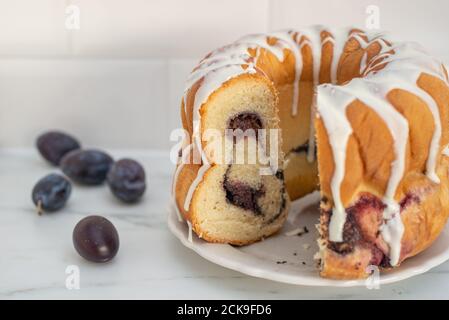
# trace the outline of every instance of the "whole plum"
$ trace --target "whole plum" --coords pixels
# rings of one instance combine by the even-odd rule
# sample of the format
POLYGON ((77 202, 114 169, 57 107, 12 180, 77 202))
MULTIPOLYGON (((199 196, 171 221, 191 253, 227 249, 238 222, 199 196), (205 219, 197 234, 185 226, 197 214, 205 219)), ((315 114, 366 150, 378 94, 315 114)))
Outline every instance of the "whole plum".
POLYGON ((80 150, 82 149, 72 151, 64 156, 60 164, 62 170, 69 178, 78 183, 88 185, 98 185, 104 182, 108 172, 114 161, 111 156, 104 152, 99 150, 80 150))

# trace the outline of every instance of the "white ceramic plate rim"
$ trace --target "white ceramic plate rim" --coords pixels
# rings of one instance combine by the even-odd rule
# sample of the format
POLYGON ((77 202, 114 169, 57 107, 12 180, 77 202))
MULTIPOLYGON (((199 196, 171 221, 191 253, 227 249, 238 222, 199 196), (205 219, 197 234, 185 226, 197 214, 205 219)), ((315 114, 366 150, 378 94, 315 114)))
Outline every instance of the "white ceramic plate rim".
MULTIPOLYGON (((241 251, 241 259, 236 259, 223 254, 223 249, 235 248, 226 244, 212 244, 200 239, 194 233, 191 235, 194 241, 189 241, 189 235, 186 231, 186 221, 179 221, 179 211, 172 201, 169 207, 168 222, 168 226, 171 232, 180 240, 183 245, 192 250, 207 260, 216 264, 241 273, 255 277, 294 285, 313 286, 346 287, 367 286, 367 280, 335 280, 322 278, 318 276, 318 269, 316 277, 300 273, 293 275, 280 272, 275 272, 266 268, 256 266, 252 263, 245 261, 247 254, 241 251)), ((420 255, 426 254, 426 257, 417 256, 407 260, 398 268, 390 272, 382 273, 379 280, 379 285, 392 283, 407 279, 426 272, 431 269, 443 263, 449 259, 449 229, 447 225, 442 233, 432 246, 420 255), (409 260, 421 258, 422 262, 419 265, 406 268, 404 266, 409 260), (437 246, 443 248, 434 254, 430 251, 437 246)), ((300 200, 293 203, 293 206, 301 206, 300 200)), ((248 259, 254 260, 255 256, 248 259)), ((268 237, 265 241, 269 241, 268 237)))

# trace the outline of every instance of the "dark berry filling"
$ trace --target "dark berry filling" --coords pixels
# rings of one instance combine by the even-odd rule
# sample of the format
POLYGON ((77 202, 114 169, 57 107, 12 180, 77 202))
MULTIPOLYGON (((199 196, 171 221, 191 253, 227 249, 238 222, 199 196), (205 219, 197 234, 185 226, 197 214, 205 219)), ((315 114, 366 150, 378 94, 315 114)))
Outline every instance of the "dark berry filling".
MULTIPOLYGON (((306 141, 306 142, 298 146, 297 146, 289 151, 289 155, 291 153, 299 155, 304 154, 308 154, 310 146, 309 145, 309 140, 306 141)), ((314 159, 318 158, 317 157, 317 148, 314 148, 314 159)))
POLYGON ((386 257, 382 251, 374 245, 372 245, 372 256, 370 261, 370 265, 374 265, 378 266, 381 265, 385 258, 386 257))
POLYGON ((360 231, 352 214, 348 214, 344 227, 343 232, 343 242, 335 242, 329 241, 329 248, 334 251, 340 254, 347 254, 353 251, 356 244, 358 244, 362 238, 360 231))
POLYGON ((329 200, 328 197, 324 196, 322 196, 320 200, 320 203, 321 201, 322 205, 326 205, 324 206, 328 205, 329 200))
POLYGON ((280 181, 284 181, 284 174, 283 170, 278 170, 275 175, 277 179, 282 180, 280 181))
POLYGON ((230 119, 228 124, 228 128, 234 130, 239 129, 243 131, 244 132, 248 130, 252 129, 257 137, 257 130, 263 128, 263 126, 261 118, 255 113, 249 112, 245 112, 237 115, 230 119))
POLYGON ((401 200, 400 205, 401 211, 406 209, 409 205, 416 203, 420 204, 420 199, 418 195, 410 193, 409 193, 401 200))
POLYGON ((281 180, 282 181, 282 185, 281 194, 282 200, 281 205, 277 214, 267 221, 266 224, 270 224, 277 220, 281 215, 286 205, 286 193, 284 181, 284 174, 283 170, 278 170, 275 175, 277 179, 281 180))
POLYGON ((307 153, 309 148, 309 143, 307 140, 305 143, 296 147, 291 150, 291 152, 298 153, 307 153))
POLYGON ((224 182, 223 186, 226 192, 226 199, 231 203, 246 210, 249 210, 253 212, 257 215, 262 214, 261 209, 258 204, 258 199, 265 194, 263 188, 256 189, 244 183, 236 181, 237 182, 232 182, 227 179, 224 182))
MULTIPOLYGON (((378 248, 375 243, 378 233, 378 229, 382 221, 382 213, 385 207, 382 201, 377 197, 370 195, 362 195, 358 201, 352 206, 346 209, 347 216, 343 231, 343 242, 329 242, 328 248, 340 254, 347 254, 352 252, 356 245, 371 249, 372 255, 370 264, 375 265, 386 265, 388 260, 383 251, 378 248)), ((331 212, 326 213, 331 215, 331 212)))
MULTIPOLYGON (((370 264, 387 268, 391 267, 388 256, 376 245, 376 240, 379 235, 379 228, 383 221, 383 212, 385 205, 380 199, 372 195, 364 194, 360 198, 354 205, 346 209, 347 217, 344 227, 343 236, 343 242, 338 243, 329 241, 328 248, 340 254, 346 254, 352 252, 356 245, 371 249, 372 255, 370 264)), ((417 194, 409 193, 399 202, 401 211, 405 210, 411 204, 420 202, 420 198, 417 194)), ((326 211, 324 214, 328 217, 327 221, 330 221, 331 211, 326 211)))
POLYGON ((359 199, 353 206, 346 209, 347 211, 355 214, 359 212, 364 212, 368 210, 382 211, 384 210, 386 206, 385 205, 380 199, 375 196, 366 194, 363 194, 359 199))
MULTIPOLYGON (((241 181, 231 181, 229 178, 229 167, 224 177, 223 185, 226 195, 226 200, 230 203, 246 210, 252 211, 256 215, 263 215, 262 209, 259 205, 258 200, 265 195, 265 190, 263 185, 258 188, 255 188, 241 181)), ((275 221, 282 213, 285 208, 286 204, 285 187, 283 186, 280 191, 280 196, 282 197, 279 212, 266 222, 267 225, 275 221)), ((282 170, 278 170, 275 175, 278 180, 284 181, 284 175, 282 170)))

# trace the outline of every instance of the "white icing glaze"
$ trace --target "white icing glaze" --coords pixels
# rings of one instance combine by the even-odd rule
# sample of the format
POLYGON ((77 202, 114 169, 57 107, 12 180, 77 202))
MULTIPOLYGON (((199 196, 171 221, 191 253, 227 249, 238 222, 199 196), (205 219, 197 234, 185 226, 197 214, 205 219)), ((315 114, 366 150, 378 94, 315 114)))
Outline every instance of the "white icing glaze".
MULTIPOLYGON (((313 85, 315 89, 319 82, 319 78, 321 62, 322 51, 321 32, 325 30, 322 26, 313 26, 309 28, 302 30, 300 33, 301 36, 304 36, 308 39, 300 46, 308 45, 312 51, 313 75, 313 85)), ((316 109, 316 96, 314 96, 313 101, 310 112, 311 114, 308 145, 307 156, 308 163, 312 163, 315 159, 315 138, 314 121, 316 109)), ((328 41, 333 41, 333 38, 327 37, 323 42, 323 44, 328 41)))
POLYGON ((256 72, 255 69, 249 66, 249 67, 245 69, 240 65, 225 65, 223 67, 209 71, 204 77, 204 81, 197 91, 195 95, 194 105, 193 110, 194 110, 193 119, 199 123, 200 117, 200 107, 208 100, 209 96, 229 80, 242 74, 248 73, 250 74, 256 72))
MULTIPOLYGON (((246 73, 264 72, 256 67, 261 47, 273 54, 281 63, 284 59, 285 49, 289 49, 295 59, 295 75, 293 85, 292 116, 296 116, 300 97, 299 86, 303 66, 301 50, 304 46, 309 46, 313 55, 313 82, 317 90, 316 116, 314 106, 311 114, 312 118, 321 117, 327 130, 334 158, 334 172, 331 182, 331 189, 334 201, 334 206, 329 228, 329 237, 331 241, 342 241, 342 230, 347 217, 340 195, 340 188, 345 176, 346 148, 352 129, 346 115, 346 107, 357 98, 374 110, 384 121, 393 137, 395 159, 391 165, 391 172, 383 200, 386 205, 384 212, 385 223, 381 227, 382 236, 389 246, 390 263, 394 265, 399 262, 403 229, 399 206, 395 199, 395 194, 405 169, 405 151, 408 139, 408 121, 388 102, 386 95, 395 88, 409 91, 424 101, 434 117, 435 128, 430 146, 426 166, 426 174, 433 182, 440 182, 435 170, 440 152, 441 124, 439 109, 432 97, 417 86, 418 77, 424 72, 439 78, 447 83, 448 79, 440 62, 432 58, 419 47, 411 44, 390 45, 381 35, 347 28, 341 29, 329 29, 319 25, 299 31, 285 31, 262 35, 247 36, 232 44, 217 50, 208 55, 192 73, 187 82, 184 99, 184 104, 186 109, 186 97, 190 89, 197 81, 204 79, 194 97, 193 117, 194 123, 194 143, 204 161, 187 193, 184 209, 189 210, 191 199, 195 190, 210 166, 203 153, 199 137, 200 127, 200 109, 212 93, 230 79, 246 73), (360 65, 360 73, 363 78, 356 78, 341 86, 337 86, 339 61, 349 38, 355 39, 364 51, 360 65), (322 46, 329 41, 333 44, 330 78, 331 84, 319 85, 322 46), (376 42, 380 47, 379 53, 368 61, 368 54, 365 49, 376 42), (278 39, 274 45, 267 44, 268 37, 274 37, 278 39), (325 30, 329 35, 323 41, 320 34, 325 30), (256 54, 253 58, 249 53, 249 49, 256 49, 256 54), (375 70, 380 66, 385 66, 380 73, 375 70), (305 41, 298 44, 304 35, 305 41)), ((314 161, 314 126, 311 125, 309 141, 308 160, 314 161)))
POLYGON ((190 205, 194 192, 199 184, 202 180, 205 173, 210 167, 209 163, 204 163, 199 169, 196 177, 190 186, 184 202, 184 210, 188 211, 190 209, 190 205))
MULTIPOLYGON (((189 161, 189 157, 191 153, 193 145, 189 144, 184 148, 182 149, 182 153, 180 162, 177 167, 174 174, 172 184, 172 196, 175 203, 176 203, 176 197, 175 199, 176 191, 176 185, 178 178, 178 177, 184 166, 189 161)), ((184 220, 178 208, 176 206, 176 211, 178 218, 180 222, 184 220)))
POLYGON ((360 64, 360 73, 363 74, 366 69, 367 65, 368 51, 365 51, 365 52, 362 57, 360 64))
MULTIPOLYGON (((286 43, 288 47, 294 55, 295 59, 295 75, 293 83, 292 109, 292 116, 296 116, 297 114, 299 99, 299 94, 300 96, 299 89, 300 79, 302 71, 303 65, 302 59, 301 48, 298 44, 296 40, 301 35, 298 35, 296 39, 293 38, 294 34, 291 30, 286 32, 278 32, 270 34, 270 36, 275 37, 286 43)), ((283 62, 283 59, 278 59, 283 62)))
POLYGON ((384 240, 389 246, 389 253, 390 265, 395 266, 399 263, 401 250, 401 242, 404 231, 404 226, 401 218, 399 205, 397 203, 393 203, 388 205, 384 212, 384 218, 388 217, 380 228, 381 233, 384 240))
POLYGON ((193 230, 192 225, 190 221, 187 221, 188 229, 188 242, 193 243, 193 232, 192 232, 193 230))
POLYGON ((339 242, 343 241, 342 233, 344 224, 346 220, 346 214, 345 209, 341 200, 340 191, 341 184, 345 175, 346 150, 348 139, 352 133, 352 129, 346 116, 346 108, 353 99, 353 97, 345 92, 340 90, 336 91, 334 86, 328 85, 322 85, 318 87, 317 104, 317 109, 326 129, 332 149, 334 161, 334 172, 331 181, 331 190, 334 201, 334 207, 332 216, 329 226, 329 237, 331 241, 339 242), (336 100, 340 103, 335 103, 336 100))
POLYGON ((182 149, 182 154, 180 162, 177 167, 174 174, 172 185, 172 195, 174 198, 176 191, 176 182, 178 179, 179 174, 182 170, 184 166, 188 161, 188 157, 190 156, 192 148, 192 144, 190 144, 185 147, 185 148, 182 149))
POLYGON ((310 164, 311 163, 315 161, 315 126, 314 126, 316 115, 317 102, 317 98, 316 87, 314 89, 313 101, 312 102, 310 114, 311 114, 309 133, 308 147, 307 154, 307 160, 310 164))
MULTIPOLYGON (((308 45, 312 51, 313 75, 313 82, 314 86, 317 86, 319 82, 319 77, 321 62, 322 49, 321 36, 321 32, 327 30, 321 26, 313 26, 308 28, 300 30, 299 34, 304 36, 308 39, 301 46, 308 45)), ((326 39, 330 42, 330 37, 326 39)))
POLYGON ((179 209, 176 204, 176 202, 173 203, 175 203, 174 206, 174 210, 176 211, 177 217, 179 222, 183 222, 184 220, 184 219, 179 209))

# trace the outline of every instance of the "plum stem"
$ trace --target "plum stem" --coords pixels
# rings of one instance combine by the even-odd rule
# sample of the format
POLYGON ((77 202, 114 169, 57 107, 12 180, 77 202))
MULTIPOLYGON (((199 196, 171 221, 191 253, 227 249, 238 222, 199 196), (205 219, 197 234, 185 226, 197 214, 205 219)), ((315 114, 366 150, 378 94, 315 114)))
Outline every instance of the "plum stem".
POLYGON ((38 215, 41 216, 43 211, 42 205, 42 201, 40 200, 38 200, 37 207, 36 207, 38 215))

